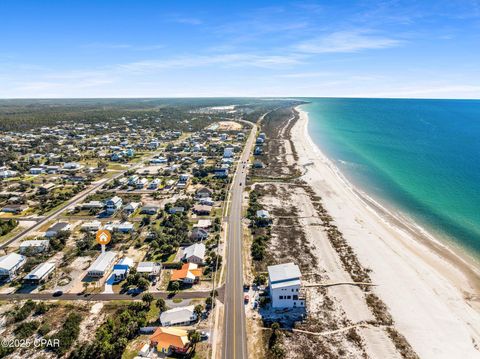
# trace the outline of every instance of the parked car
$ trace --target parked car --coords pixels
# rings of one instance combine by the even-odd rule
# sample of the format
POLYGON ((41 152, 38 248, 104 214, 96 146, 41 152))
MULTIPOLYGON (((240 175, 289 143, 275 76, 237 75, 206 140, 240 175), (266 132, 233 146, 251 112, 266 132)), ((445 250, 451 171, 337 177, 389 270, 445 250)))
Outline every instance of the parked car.
POLYGON ((244 296, 244 303, 247 304, 249 303, 249 296, 250 295, 246 294, 244 296))

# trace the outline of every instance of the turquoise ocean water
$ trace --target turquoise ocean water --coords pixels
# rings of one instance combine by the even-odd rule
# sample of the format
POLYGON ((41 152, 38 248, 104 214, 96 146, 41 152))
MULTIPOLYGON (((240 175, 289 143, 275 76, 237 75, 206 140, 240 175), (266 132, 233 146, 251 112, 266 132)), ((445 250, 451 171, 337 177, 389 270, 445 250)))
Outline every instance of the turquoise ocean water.
POLYGON ((406 214, 428 230, 449 240, 469 252, 477 261, 480 257, 480 100, 349 99, 334 98, 322 99, 307 99, 312 102, 301 107, 309 113, 309 132, 313 140, 335 163, 351 182, 381 202, 406 214))

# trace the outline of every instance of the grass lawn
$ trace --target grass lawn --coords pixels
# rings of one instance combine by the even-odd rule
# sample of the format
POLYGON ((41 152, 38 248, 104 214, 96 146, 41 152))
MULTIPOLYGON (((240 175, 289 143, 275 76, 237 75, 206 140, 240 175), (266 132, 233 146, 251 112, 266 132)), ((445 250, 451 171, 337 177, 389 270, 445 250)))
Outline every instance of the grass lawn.
POLYGON ((149 312, 147 314, 147 321, 149 322, 153 322, 159 319, 160 312, 159 308, 156 307, 156 300, 155 300, 151 303, 149 312))

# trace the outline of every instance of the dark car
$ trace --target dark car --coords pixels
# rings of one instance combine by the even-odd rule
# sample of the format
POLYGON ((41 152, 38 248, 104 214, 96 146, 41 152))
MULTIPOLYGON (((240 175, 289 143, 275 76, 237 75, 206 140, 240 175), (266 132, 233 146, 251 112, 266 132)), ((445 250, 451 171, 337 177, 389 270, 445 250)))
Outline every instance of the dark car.
POLYGON ((53 297, 59 297, 63 295, 63 291, 59 290, 58 290, 53 293, 53 297))

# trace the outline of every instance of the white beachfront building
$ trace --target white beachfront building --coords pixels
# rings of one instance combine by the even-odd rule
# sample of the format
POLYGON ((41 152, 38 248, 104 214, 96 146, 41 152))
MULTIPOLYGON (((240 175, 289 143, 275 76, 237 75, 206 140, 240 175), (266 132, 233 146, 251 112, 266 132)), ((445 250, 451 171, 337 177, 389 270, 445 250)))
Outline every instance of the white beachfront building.
POLYGON ((269 290, 273 308, 282 308, 305 307, 305 299, 301 293, 301 273, 298 266, 290 262, 290 263, 268 266, 269 282, 269 290))

